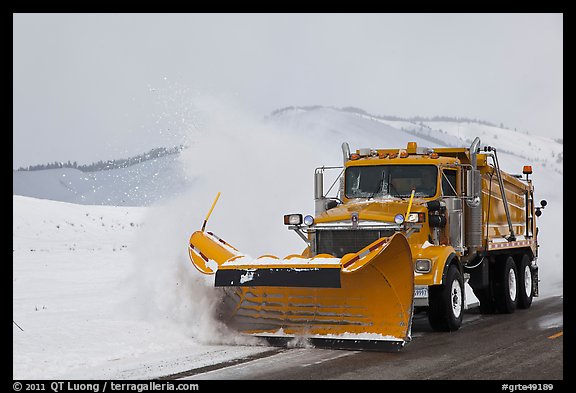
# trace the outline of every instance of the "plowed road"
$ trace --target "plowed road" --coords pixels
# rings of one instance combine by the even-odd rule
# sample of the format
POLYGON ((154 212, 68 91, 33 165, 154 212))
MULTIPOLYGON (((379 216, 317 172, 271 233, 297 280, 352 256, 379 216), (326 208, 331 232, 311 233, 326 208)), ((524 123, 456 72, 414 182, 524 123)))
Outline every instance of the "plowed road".
POLYGON ((210 380, 233 379, 385 379, 492 379, 515 380, 546 380, 563 379, 563 297, 558 296, 535 300, 529 310, 517 310, 514 314, 498 315, 481 315, 476 307, 466 311, 462 328, 453 333, 439 333, 431 331, 425 315, 415 315, 412 332, 413 340, 400 351, 395 353, 353 351, 310 348, 273 348, 269 351, 251 358, 240 359, 236 361, 193 370, 169 377, 173 379, 199 379, 210 380))

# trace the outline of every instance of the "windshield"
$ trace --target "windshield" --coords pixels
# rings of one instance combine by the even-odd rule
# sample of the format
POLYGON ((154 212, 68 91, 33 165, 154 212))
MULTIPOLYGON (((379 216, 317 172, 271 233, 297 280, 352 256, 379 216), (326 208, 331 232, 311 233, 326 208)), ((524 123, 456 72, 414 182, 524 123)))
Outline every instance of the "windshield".
POLYGON ((352 166, 347 168, 345 174, 345 194, 347 198, 369 198, 387 196, 405 197, 410 195, 413 188, 417 197, 431 197, 436 194, 438 170, 436 166, 432 165, 373 165, 371 166, 352 166))

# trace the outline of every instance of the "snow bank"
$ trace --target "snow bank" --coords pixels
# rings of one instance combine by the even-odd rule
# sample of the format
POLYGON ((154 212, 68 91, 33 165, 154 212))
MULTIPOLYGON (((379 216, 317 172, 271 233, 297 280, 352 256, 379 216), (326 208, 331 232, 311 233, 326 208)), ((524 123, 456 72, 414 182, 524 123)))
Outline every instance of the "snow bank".
MULTIPOLYGON (((181 268, 166 258, 179 253, 163 255, 164 248, 150 255, 158 260, 157 270, 148 265, 151 259, 137 261, 147 274, 158 276, 160 281, 145 280, 138 284, 136 272, 134 256, 139 254, 134 238, 148 231, 147 208, 79 205, 17 196, 13 196, 13 321, 19 326, 13 325, 13 379, 88 379, 153 378, 264 351, 267 347, 257 346, 244 347, 201 344, 206 341, 198 330, 199 321, 186 322, 209 309, 208 299, 199 297, 205 287, 192 282, 197 279, 185 269, 189 264, 184 260, 181 268), (187 310, 185 301, 177 297, 181 294, 189 295, 183 298, 195 307, 187 310), (136 290, 149 284, 148 290, 143 292, 136 290)), ((152 243, 147 250, 155 249, 152 243)))

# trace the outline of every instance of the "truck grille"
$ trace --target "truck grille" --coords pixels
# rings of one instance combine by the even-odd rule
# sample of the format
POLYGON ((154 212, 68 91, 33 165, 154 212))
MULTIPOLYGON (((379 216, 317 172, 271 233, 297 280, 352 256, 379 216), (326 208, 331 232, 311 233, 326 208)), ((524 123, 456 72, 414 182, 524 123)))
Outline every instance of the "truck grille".
POLYGON ((327 253, 340 258, 347 253, 355 253, 382 237, 388 237, 394 235, 394 229, 387 230, 316 230, 316 254, 327 253))

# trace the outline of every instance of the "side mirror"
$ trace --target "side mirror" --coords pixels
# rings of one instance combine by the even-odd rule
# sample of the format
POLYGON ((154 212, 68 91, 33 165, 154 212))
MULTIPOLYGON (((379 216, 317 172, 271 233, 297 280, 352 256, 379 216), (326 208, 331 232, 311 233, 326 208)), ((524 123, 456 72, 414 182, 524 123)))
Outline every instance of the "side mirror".
POLYGON ((469 173, 468 182, 468 187, 467 194, 468 198, 466 201, 467 205, 472 208, 475 208, 479 206, 481 201, 480 197, 481 195, 481 175, 479 170, 472 169, 467 173, 469 173))
POLYGON ((541 201, 540 203, 542 208, 543 208, 547 205, 547 201, 545 200, 541 200, 541 201))

